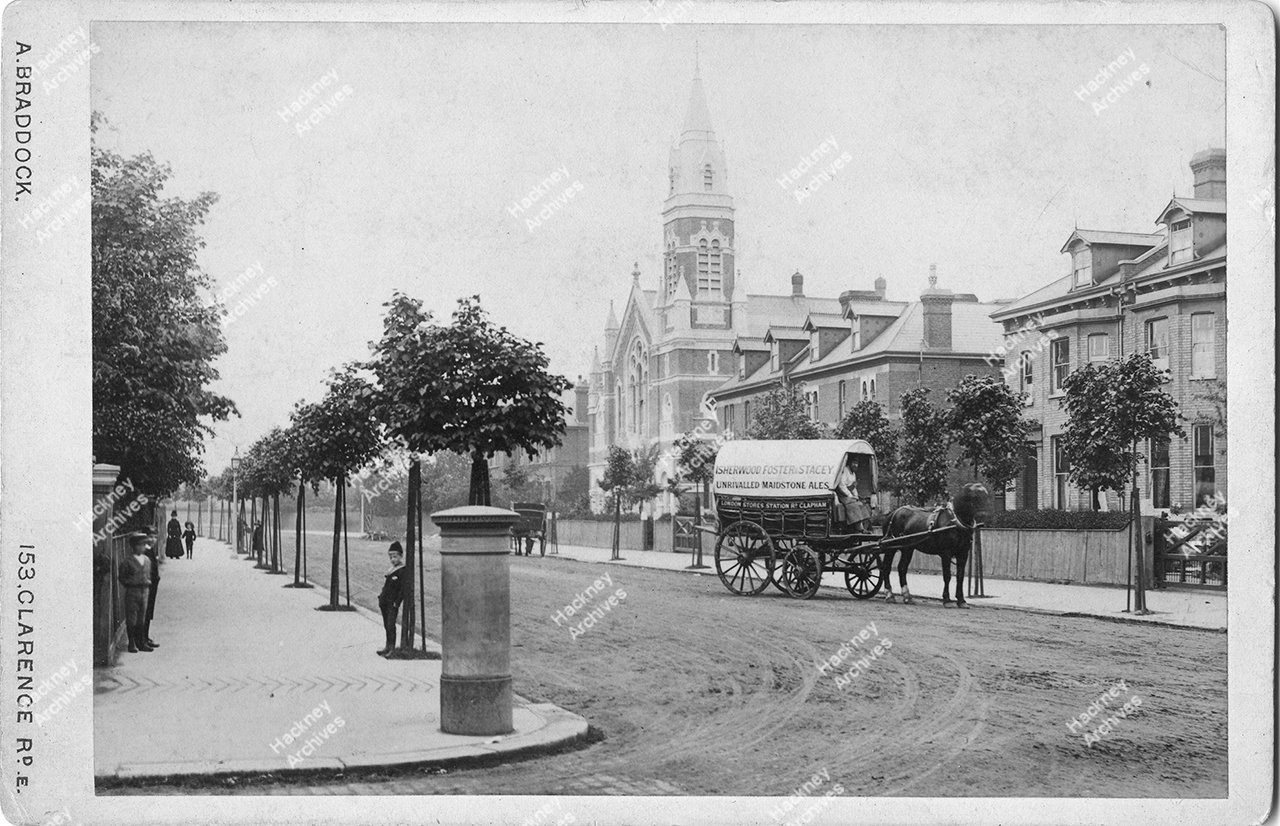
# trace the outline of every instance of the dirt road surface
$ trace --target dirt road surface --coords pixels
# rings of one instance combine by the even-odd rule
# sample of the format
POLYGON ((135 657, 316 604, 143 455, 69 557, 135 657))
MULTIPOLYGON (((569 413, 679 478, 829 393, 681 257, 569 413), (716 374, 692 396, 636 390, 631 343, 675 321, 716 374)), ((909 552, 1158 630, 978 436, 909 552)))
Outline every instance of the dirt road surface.
MULTIPOLYGON (((851 795, 954 796, 1222 797, 1227 793, 1227 642, 1225 634, 988 608, 945 609, 936 601, 892 605, 825 589, 811 601, 793 601, 771 588, 759 597, 734 597, 711 572, 700 576, 536 557, 511 558, 514 690, 532 700, 553 702, 588 718, 605 739, 578 751, 485 768, 349 777, 328 783, 278 781, 223 790, 235 794, 385 793, 390 794, 608 794, 785 795, 823 769, 851 795), (1120 704, 1139 696, 1141 707, 1090 746, 1083 741, 1105 715, 1075 733, 1066 726, 1113 686, 1120 704), (626 597, 578 637, 554 618, 598 580, 605 586, 586 602, 588 612, 621 590, 626 597), (855 667, 868 648, 823 673, 818 666, 865 628, 882 654, 855 667), (836 681, 852 667, 857 675, 846 686, 836 681)), ((352 600, 375 610, 387 543, 351 542, 352 600)), ((439 640, 439 554, 426 553, 427 634, 439 640)), ((327 547, 312 536, 309 575, 316 582, 328 583, 327 547)), ((378 641, 371 626, 370 657, 378 641)))

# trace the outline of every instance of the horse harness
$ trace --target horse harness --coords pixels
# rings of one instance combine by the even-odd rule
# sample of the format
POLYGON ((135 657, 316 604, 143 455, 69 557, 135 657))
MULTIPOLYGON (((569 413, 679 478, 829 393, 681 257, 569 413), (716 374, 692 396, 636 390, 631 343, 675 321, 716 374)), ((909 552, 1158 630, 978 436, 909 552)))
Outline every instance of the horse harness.
POLYGON ((950 501, 945 504, 936 506, 930 515, 927 525, 927 529, 930 533, 935 530, 939 516, 943 513, 949 513, 955 524, 962 529, 971 530, 975 529, 977 525, 976 519, 972 525, 965 525, 955 512, 950 501))

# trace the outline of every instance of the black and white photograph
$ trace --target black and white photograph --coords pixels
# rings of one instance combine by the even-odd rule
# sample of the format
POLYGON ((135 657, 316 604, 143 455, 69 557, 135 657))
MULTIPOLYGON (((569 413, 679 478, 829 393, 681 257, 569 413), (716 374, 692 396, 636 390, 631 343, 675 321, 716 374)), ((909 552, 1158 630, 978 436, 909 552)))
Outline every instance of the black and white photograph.
POLYGON ((1261 4, 890 4, 641 0, 450 4, 57 2, 9 4, 3 28, 3 164, 0 514, 5 818, 14 824, 173 823, 835 824, 840 823, 1261 823, 1274 816, 1274 488, 1275 59, 1273 10, 1261 4))

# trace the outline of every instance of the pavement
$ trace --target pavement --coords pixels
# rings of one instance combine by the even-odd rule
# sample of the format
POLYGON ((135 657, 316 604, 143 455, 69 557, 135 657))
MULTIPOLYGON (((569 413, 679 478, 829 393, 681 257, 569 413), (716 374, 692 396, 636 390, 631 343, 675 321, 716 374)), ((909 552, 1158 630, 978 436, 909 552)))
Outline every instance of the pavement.
POLYGON ((95 669, 94 728, 96 779, 136 781, 215 775, 299 773, 411 765, 433 767, 543 753, 586 738, 588 721, 554 705, 514 697, 514 733, 497 737, 451 735, 439 731, 440 660, 387 660, 375 654, 383 640, 381 617, 370 611, 324 612, 314 609, 328 601, 328 590, 283 588, 294 577, 268 574, 232 552, 229 544, 205 538, 197 540, 194 558, 164 561, 151 635, 161 646, 151 653, 121 653, 115 666, 95 669))
MULTIPOLYGON (((984 578, 984 597, 968 597, 970 606, 1012 609, 1068 616, 1087 616, 1111 621, 1136 622, 1223 631, 1227 629, 1227 596, 1225 591, 1174 588, 1146 592, 1148 615, 1136 615, 1126 611, 1126 588, 1113 586, 1076 585, 984 578)), ((688 570, 692 554, 683 552, 623 550, 623 561, 611 561, 610 549, 563 545, 548 548, 548 555, 588 562, 659 569, 715 577, 713 543, 705 543, 702 562, 709 567, 701 571, 688 570)), ((920 573, 912 571, 908 580, 914 597, 940 600, 943 588, 942 574, 920 573)), ((836 589, 849 597, 842 574, 825 574, 821 587, 836 589)), ((883 599, 883 591, 875 598, 883 599)))

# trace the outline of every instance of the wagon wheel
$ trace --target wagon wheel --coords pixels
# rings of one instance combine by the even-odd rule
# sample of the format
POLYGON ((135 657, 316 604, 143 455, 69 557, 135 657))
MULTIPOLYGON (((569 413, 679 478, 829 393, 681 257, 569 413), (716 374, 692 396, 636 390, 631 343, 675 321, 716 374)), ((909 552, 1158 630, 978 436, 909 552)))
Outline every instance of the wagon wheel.
POLYGON ((739 521, 731 525, 719 535, 715 550, 715 566, 720 579, 732 593, 740 595, 753 595, 765 590, 772 578, 775 556, 773 542, 762 528, 754 523, 739 521))
POLYGON ((883 585, 883 574, 880 567, 880 560, 878 555, 870 552, 854 552, 849 557, 845 575, 846 587, 855 598, 864 600, 869 599, 876 595, 883 585))
POLYGON ((802 599, 809 599, 818 591, 823 571, 822 557, 814 550, 803 544, 796 542, 782 558, 778 574, 775 578, 775 583, 786 593, 793 598, 802 599))

